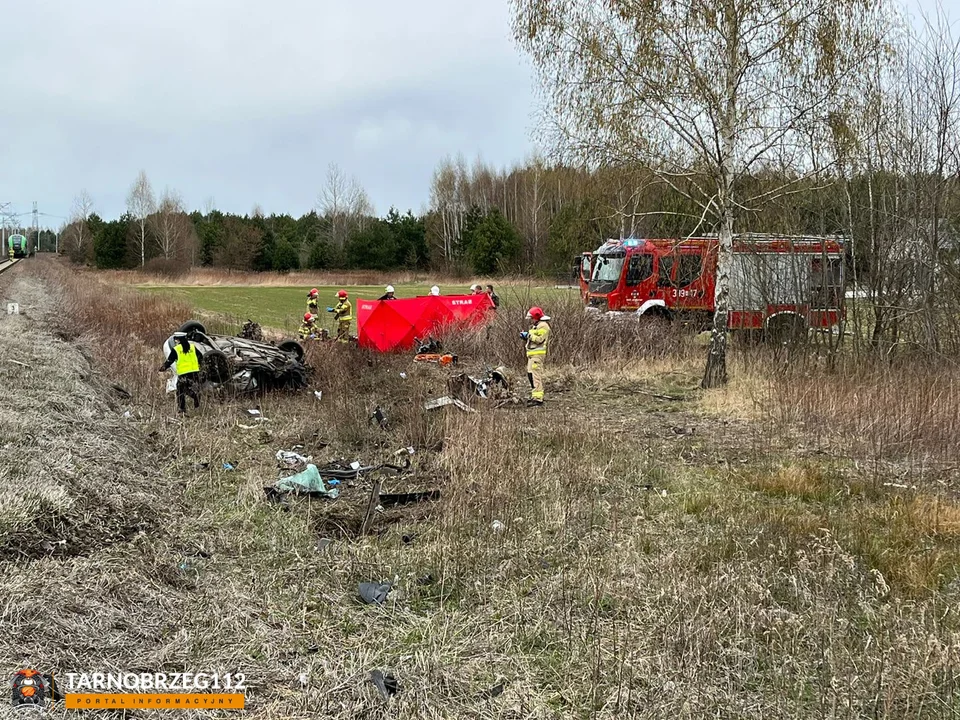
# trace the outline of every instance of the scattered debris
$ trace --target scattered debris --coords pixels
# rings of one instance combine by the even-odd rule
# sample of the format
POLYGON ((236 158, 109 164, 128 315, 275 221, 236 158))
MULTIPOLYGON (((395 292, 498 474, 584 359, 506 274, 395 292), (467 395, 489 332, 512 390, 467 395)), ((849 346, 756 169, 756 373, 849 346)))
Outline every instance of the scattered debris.
POLYGON ((400 372, 399 374, 400 378, 405 380, 407 378, 407 374, 404 372, 400 372))
POLYGON ((455 365, 459 362, 457 356, 449 353, 444 354, 430 353, 419 353, 414 358, 414 362, 425 363, 434 363, 442 366, 455 365))
POLYGON ((501 680, 496 685, 477 694, 477 699, 491 699, 500 696, 504 691, 506 683, 505 681, 501 680))
POLYGON ((223 462, 222 466, 225 471, 232 471, 236 468, 235 467, 234 465, 228 462, 223 462))
POLYGON ((306 457, 294 451, 290 451, 278 450, 276 454, 276 459, 281 466, 294 467, 301 465, 306 465, 312 461, 312 456, 306 457))
POLYGON ((416 579, 415 583, 419 586, 425 586, 433 584, 435 579, 431 572, 416 579))
POLYGON ((505 368, 499 367, 493 370, 487 369, 477 377, 463 373, 453 376, 449 382, 449 386, 452 391, 476 395, 485 399, 503 399, 511 396, 505 368))
POLYGON ((494 520, 491 527, 494 532, 502 532, 506 526, 502 522, 498 520, 494 520))
POLYGON ((674 426, 672 429, 673 433, 681 436, 686 435, 692 435, 695 431, 695 427, 687 427, 674 426))
POLYGON ((404 544, 411 544, 417 536, 413 532, 408 534, 404 534, 401 538, 401 542, 404 544))
POLYGON ((383 605, 386 599, 393 586, 389 583, 364 582, 358 584, 358 591, 361 598, 365 603, 370 604, 383 605))
POLYGON ((11 363, 25 368, 29 368, 30 366, 26 363, 19 361, 11 359, 7 361, 11 363))
POLYGON ((282 493, 292 493, 318 495, 334 499, 339 496, 339 490, 335 488, 327 489, 316 466, 312 463, 307 465, 304 471, 280 480, 273 486, 273 490, 282 493))
POLYGON ((248 409, 247 412, 250 415, 256 417, 262 417, 262 412, 258 409, 248 409))
POLYGON ((238 337, 249 340, 260 342, 264 340, 261 326, 258 324, 248 319, 244 324, 238 336, 238 337))
POLYGON ((316 390, 315 389, 314 394, 315 398, 319 401, 322 400, 322 391, 316 390))
POLYGON ((399 683, 393 674, 389 672, 385 673, 379 670, 373 670, 370 674, 370 679, 380 693, 384 700, 389 701, 391 697, 399 692, 399 683))
POLYGON ((388 419, 385 413, 380 406, 377 406, 371 416, 368 422, 377 422, 381 428, 386 428, 388 424, 388 419))
POLYGON ((904 484, 890 482, 886 482, 882 484, 885 487, 891 487, 899 489, 907 489, 916 490, 918 486, 912 485, 909 486, 904 484))
POLYGON ((440 499, 440 490, 426 491, 391 494, 381 494, 379 500, 381 505, 385 507, 415 503, 427 501, 434 501, 440 499))
POLYGON ((424 405, 424 410, 433 410, 450 405, 452 405, 465 412, 472 413, 477 413, 478 411, 472 408, 471 408, 461 401, 450 396, 446 396, 427 401, 424 405))
POLYGON ((316 546, 316 551, 321 552, 327 549, 333 542, 333 540, 328 538, 322 538, 317 541, 316 546))

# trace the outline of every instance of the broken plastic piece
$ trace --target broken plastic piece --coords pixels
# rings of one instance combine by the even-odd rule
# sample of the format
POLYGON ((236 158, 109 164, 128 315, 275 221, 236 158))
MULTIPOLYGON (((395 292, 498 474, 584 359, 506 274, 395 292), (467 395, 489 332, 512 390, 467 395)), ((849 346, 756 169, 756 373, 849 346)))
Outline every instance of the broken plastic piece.
POLYGON ((274 491, 285 492, 319 494, 334 499, 339 496, 339 491, 335 489, 327 489, 316 466, 312 464, 308 464, 305 470, 292 476, 279 480, 274 487, 274 491))
POLYGON ((446 396, 428 401, 424 404, 424 410, 432 410, 447 406, 452 405, 465 412, 474 413, 478 412, 461 401, 450 396, 446 396))
POLYGON ((316 390, 315 389, 314 394, 317 400, 322 400, 322 391, 316 390))
POLYGON ((363 582, 358 584, 358 592, 365 603, 370 604, 383 605, 386 600, 388 595, 392 588, 390 583, 363 582))
POLYGON ((380 494, 380 503, 385 507, 395 505, 401 505, 426 501, 440 500, 440 490, 433 490, 431 491, 414 492, 390 494, 380 494))
POLYGON ((389 701, 389 699, 399 691, 399 684, 394 675, 389 672, 385 673, 379 670, 373 670, 370 675, 370 679, 385 700, 389 701))

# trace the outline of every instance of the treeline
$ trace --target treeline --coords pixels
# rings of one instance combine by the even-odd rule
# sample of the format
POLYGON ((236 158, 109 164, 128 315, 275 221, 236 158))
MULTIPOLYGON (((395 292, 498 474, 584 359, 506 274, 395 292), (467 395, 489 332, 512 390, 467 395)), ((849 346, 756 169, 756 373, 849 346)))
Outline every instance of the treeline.
MULTIPOLYGON (((477 163, 470 168, 462 159, 440 163, 433 178, 430 208, 423 216, 391 209, 384 217, 375 217, 361 188, 339 182, 336 170, 329 184, 346 186, 321 193, 319 208, 298 218, 258 211, 241 216, 212 209, 188 212, 175 192, 166 191, 158 202, 130 202, 127 214, 108 222, 92 211, 92 201, 84 192, 77 201, 73 219, 61 234, 60 249, 78 261, 104 268, 145 268, 165 272, 180 272, 194 266, 280 272, 299 269, 441 270, 445 272, 487 275, 506 273, 552 275, 569 272, 574 256, 612 237, 677 237, 714 232, 686 187, 668 185, 644 169, 615 168, 590 171, 535 160, 505 171, 477 163)), ((751 195, 789 183, 792 190, 757 210, 744 209, 739 222, 743 231, 789 234, 839 234, 851 237, 851 265, 863 283, 898 283, 906 293, 905 272, 914 280, 928 267, 952 278, 960 223, 960 186, 955 177, 937 179, 924 172, 875 171, 806 181, 773 172, 749 179, 751 195)))

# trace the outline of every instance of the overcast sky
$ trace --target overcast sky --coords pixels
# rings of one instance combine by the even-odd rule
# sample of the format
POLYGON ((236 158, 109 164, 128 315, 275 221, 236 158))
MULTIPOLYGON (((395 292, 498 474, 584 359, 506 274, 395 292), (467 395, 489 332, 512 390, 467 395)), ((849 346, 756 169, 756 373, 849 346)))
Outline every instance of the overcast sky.
MULTIPOLYGON (((507 0, 40 0, 10 1, 3 6, 4 37, 0 73, 6 94, 0 121, 0 203, 9 201, 18 212, 30 212, 32 200, 48 215, 69 215, 74 195, 86 188, 101 216, 112 219, 124 211, 126 192, 140 169, 144 169, 158 192, 166 185, 178 190, 190 208, 201 208, 211 198, 221 210, 247 213, 258 203, 265 212, 301 214, 313 208, 331 162, 359 180, 381 215, 391 206, 418 211, 428 202, 431 174, 441 158, 459 153, 500 166, 520 161, 534 149, 532 127, 535 102, 530 69, 511 41, 507 0)), ((913 6, 934 7, 936 0, 909 0, 913 6)), ((55 218, 41 218, 46 226, 60 224, 55 218)))

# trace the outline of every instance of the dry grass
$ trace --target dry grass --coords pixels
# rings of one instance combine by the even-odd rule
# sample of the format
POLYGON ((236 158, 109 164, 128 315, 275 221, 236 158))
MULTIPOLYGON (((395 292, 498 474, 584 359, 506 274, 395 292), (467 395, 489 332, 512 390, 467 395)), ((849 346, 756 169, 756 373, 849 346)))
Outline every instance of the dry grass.
MULTIPOLYGON (((183 309, 146 305, 125 315, 109 342, 91 349, 135 358, 131 364, 101 360, 103 374, 137 388, 139 462, 160 469, 153 490, 171 510, 160 527, 73 559, 53 557, 3 569, 4 621, 23 629, 2 648, 10 658, 70 670, 112 667, 134 670, 242 670, 254 686, 247 698, 253 717, 420 718, 830 717, 953 718, 960 698, 957 676, 957 508, 949 498, 884 486, 859 459, 796 448, 790 417, 771 393, 757 423, 706 413, 696 382, 702 349, 682 337, 650 339, 637 328, 590 325, 572 308, 553 311, 556 328, 544 411, 454 412, 423 413, 419 402, 445 392, 447 372, 396 356, 373 356, 357 348, 315 344, 309 350, 321 403, 310 394, 214 402, 181 425, 163 420, 174 408, 138 370, 140 353, 152 357, 183 309), (317 458, 380 461, 401 446, 416 445, 416 474, 392 487, 441 487, 440 503, 379 515, 372 535, 360 539, 349 532, 367 486, 347 487, 339 501, 292 502, 288 512, 263 500, 262 487, 277 478, 273 453, 296 444, 317 458), (394 669, 404 689, 388 709, 364 678, 374 666, 394 669), (398 578, 385 608, 362 607, 355 598, 357 581, 398 578), (238 427, 254 401, 269 419, 259 430, 238 427), (643 388, 683 397, 664 402, 632 392, 643 388), (384 430, 368 420, 378 404, 391 420, 384 430), (491 700, 479 694, 503 680, 504 692, 491 700), (314 549, 320 536, 335 539, 322 553, 314 549), (158 323, 155 344, 141 317, 158 323), (696 427, 678 435, 670 425, 696 427)), ((102 295, 99 284, 64 282, 63 315, 73 329, 104 328, 128 294, 102 295)), ((506 362, 519 374, 522 361, 513 325, 505 319, 456 347, 467 368, 506 362)), ((757 370, 758 393, 770 393, 778 380, 757 370)), ((95 473, 110 467, 109 457, 94 453, 95 473)), ((60 270, 37 263, 50 284, 60 270)))
POLYGON ((217 268, 193 268, 173 276, 136 270, 98 271, 101 278, 111 284, 150 286, 199 286, 206 287, 229 286, 286 286, 309 287, 313 285, 368 285, 383 286, 387 284, 406 285, 438 284, 459 286, 478 282, 508 287, 529 284, 529 278, 500 277, 496 278, 472 277, 467 278, 424 271, 328 271, 262 272, 258 273, 217 268))

